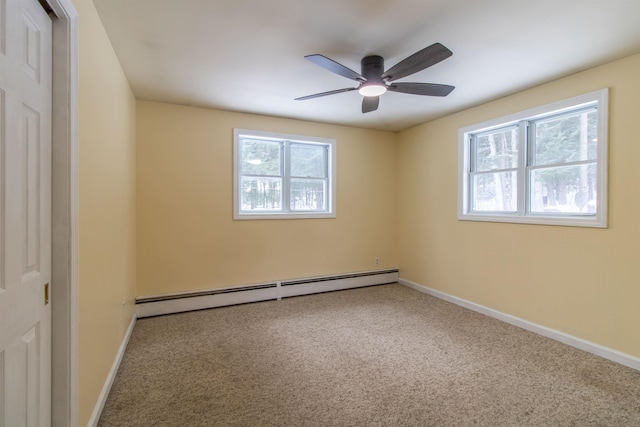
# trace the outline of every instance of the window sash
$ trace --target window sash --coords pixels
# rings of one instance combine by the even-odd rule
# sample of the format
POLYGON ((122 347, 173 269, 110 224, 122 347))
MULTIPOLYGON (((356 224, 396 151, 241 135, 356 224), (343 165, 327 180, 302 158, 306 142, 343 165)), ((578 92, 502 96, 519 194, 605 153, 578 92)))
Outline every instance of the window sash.
MULTIPOLYGON (((328 179, 324 178, 311 178, 307 177, 303 178, 297 178, 291 177, 289 181, 290 185, 289 198, 289 208, 291 212, 325 212, 327 208, 327 201, 328 179), (322 187, 322 194, 320 204, 321 208, 314 209, 309 207, 307 208, 296 208, 294 201, 299 199, 295 199, 295 192, 292 188, 294 182, 299 182, 301 181, 308 181, 313 182, 320 183, 322 187)), ((304 206, 309 206, 308 204, 301 202, 304 206)))
POLYGON ((284 177, 284 172, 283 166, 284 162, 284 144, 280 141, 275 141, 268 139, 263 139, 252 137, 248 137, 240 139, 240 174, 243 176, 270 177, 284 177), (251 143, 266 143, 270 145, 275 145, 279 147, 278 160, 279 158, 278 170, 277 172, 269 173, 257 173, 245 172, 245 164, 248 163, 259 167, 261 161, 260 159, 250 159, 245 162, 243 151, 245 144, 249 144, 251 143), (252 163, 252 160, 254 160, 260 163, 252 163))
MULTIPOLYGON (((579 175, 586 173, 587 182, 582 182, 583 175, 578 183, 572 186, 582 187, 587 186, 587 193, 597 188, 597 161, 583 161, 579 162, 563 163, 551 166, 547 165, 543 166, 527 168, 527 173, 528 181, 531 182, 531 188, 527 195, 528 204, 527 205, 527 213, 533 215, 553 216, 563 214, 553 209, 566 209, 564 215, 583 217, 592 217, 596 215, 596 210, 592 211, 576 210, 569 210, 570 206, 565 203, 563 208, 563 205, 552 205, 549 207, 550 211, 540 210, 535 209, 536 202, 534 202, 536 195, 536 181, 533 177, 534 174, 540 172, 551 172, 561 169, 574 169, 579 168, 577 171, 579 175), (590 186, 588 174, 596 174, 596 185, 590 186), (592 165, 594 172, 587 170, 592 165)), ((580 187, 576 192, 572 193, 565 190, 565 193, 574 198, 573 204, 577 203, 582 204, 582 209, 592 206, 592 200, 585 200, 583 204, 579 201, 575 201, 575 199, 585 197, 580 187)), ((548 193, 546 197, 550 197, 548 193)), ((595 206, 597 209, 597 201, 595 206)))
POLYGON ((469 186, 470 190, 470 201, 471 211, 478 213, 494 213, 501 214, 516 213, 518 209, 518 199, 519 189, 517 183, 517 176, 518 170, 514 168, 509 169, 493 170, 469 174, 470 182, 469 186), (481 203, 481 198, 477 196, 482 187, 478 185, 478 179, 491 176, 494 176, 493 182, 495 189, 496 197, 486 200, 485 203, 481 203), (501 210, 495 205, 500 204, 503 206, 501 210), (509 198, 509 189, 513 195, 509 198), (515 179, 517 185, 512 185, 515 179), (491 200, 498 198, 495 202, 491 200), (513 175, 515 171, 516 176, 513 175), (502 185, 503 183, 508 185, 502 185))
MULTIPOLYGON (((528 130, 527 135, 528 148, 527 153, 527 166, 531 167, 538 166, 550 166, 555 165, 568 164, 577 161, 551 161, 544 163, 538 162, 536 150, 538 146, 537 126, 539 125, 557 120, 565 119, 577 116, 581 114, 588 114, 592 112, 599 114, 599 109, 597 103, 594 102, 585 107, 580 107, 559 113, 555 114, 551 114, 534 120, 527 120, 527 126, 528 130)), ((585 160, 597 161, 598 154, 596 149, 595 159, 582 159, 585 160)), ((588 137, 588 128, 586 137, 588 137)))
POLYGON ((263 177, 255 176, 247 176, 245 175, 240 178, 241 184, 241 194, 239 202, 241 211, 243 206, 245 193, 253 193, 252 200, 247 202, 254 204, 258 198, 256 205, 261 206, 251 210, 251 212, 280 212, 284 203, 283 196, 283 179, 278 177, 268 176, 263 177), (249 182, 249 192, 247 190, 246 182, 249 182), (271 209, 267 206, 270 204, 273 205, 271 209), (266 183, 276 184, 273 186, 266 183))
POLYGON ((287 175, 293 178, 328 178, 329 167, 328 156, 329 146, 325 144, 315 144, 295 142, 289 142, 286 149, 287 151, 287 156, 290 160, 286 163, 289 167, 287 175), (321 174, 315 175, 294 175, 291 170, 294 162, 294 157, 291 153, 293 147, 294 149, 296 146, 305 147, 312 147, 321 149, 322 157, 322 170, 321 174))
MULTIPOLYGON (((518 134, 519 126, 515 125, 506 126, 491 130, 472 134, 470 142, 471 146, 470 155, 471 155, 470 168, 470 172, 475 173, 502 171, 507 171, 514 168, 512 167, 506 167, 480 168, 478 164, 480 159, 484 157, 479 155, 480 145, 480 139, 484 137, 516 131, 516 138, 518 138, 518 134)), ((519 141, 517 141, 515 155, 516 159, 515 163, 517 166, 519 157, 521 156, 520 151, 520 146, 519 141)), ((509 154, 501 154, 506 156, 509 154)))

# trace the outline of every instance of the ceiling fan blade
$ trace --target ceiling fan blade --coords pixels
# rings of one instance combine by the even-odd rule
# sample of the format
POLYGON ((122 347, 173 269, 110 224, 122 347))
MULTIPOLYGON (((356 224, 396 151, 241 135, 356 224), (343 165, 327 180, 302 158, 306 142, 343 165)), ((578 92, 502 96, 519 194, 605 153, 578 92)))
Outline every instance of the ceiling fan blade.
POLYGON ((360 82, 366 81, 366 79, 362 76, 356 72, 346 67, 339 63, 319 54, 314 54, 305 56, 306 59, 324 68, 329 71, 347 78, 360 82))
POLYGON ((435 43, 417 52, 401 61, 382 74, 382 78, 387 81, 390 82, 415 73, 438 63, 452 55, 451 51, 440 43, 435 43))
POLYGON ((297 98, 294 99, 296 100, 304 100, 316 98, 335 94, 351 91, 358 89, 356 88, 345 88, 341 89, 335 90, 314 94, 297 98))
POLYGON ((365 97, 367 96, 363 97, 362 109, 362 113, 367 113, 373 111, 374 111, 378 108, 379 104, 379 98, 378 96, 370 97, 365 97))
POLYGON ((417 95, 436 96, 442 97, 446 96, 456 88, 450 85, 427 83, 393 83, 386 88, 390 91, 411 94, 417 95))

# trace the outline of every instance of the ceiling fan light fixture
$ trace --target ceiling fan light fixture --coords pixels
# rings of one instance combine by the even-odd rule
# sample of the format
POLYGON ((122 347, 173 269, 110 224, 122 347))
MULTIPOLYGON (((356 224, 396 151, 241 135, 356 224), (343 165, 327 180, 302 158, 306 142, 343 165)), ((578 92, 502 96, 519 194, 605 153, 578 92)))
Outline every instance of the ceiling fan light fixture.
POLYGON ((379 96, 385 93, 387 89, 386 85, 382 84, 378 84, 374 83, 375 84, 363 84, 358 90, 361 95, 369 97, 379 96))

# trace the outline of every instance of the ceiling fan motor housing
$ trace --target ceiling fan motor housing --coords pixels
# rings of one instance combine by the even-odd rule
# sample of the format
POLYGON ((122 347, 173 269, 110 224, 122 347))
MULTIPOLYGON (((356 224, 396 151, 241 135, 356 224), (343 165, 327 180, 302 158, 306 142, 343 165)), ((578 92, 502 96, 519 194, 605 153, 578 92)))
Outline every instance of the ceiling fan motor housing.
POLYGON ((361 75, 366 79, 367 83, 371 84, 375 84, 384 85, 384 82, 381 76, 384 71, 384 61, 383 57, 376 55, 365 56, 361 61, 361 75))

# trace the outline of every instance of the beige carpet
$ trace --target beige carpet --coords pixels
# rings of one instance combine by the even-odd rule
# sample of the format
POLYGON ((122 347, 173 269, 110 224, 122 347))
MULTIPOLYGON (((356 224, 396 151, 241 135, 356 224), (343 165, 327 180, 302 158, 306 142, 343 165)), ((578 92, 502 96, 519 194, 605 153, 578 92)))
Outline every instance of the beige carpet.
POLYGON ((396 284, 138 320, 101 418, 99 426, 569 426, 640 426, 640 372, 614 363, 396 284))

